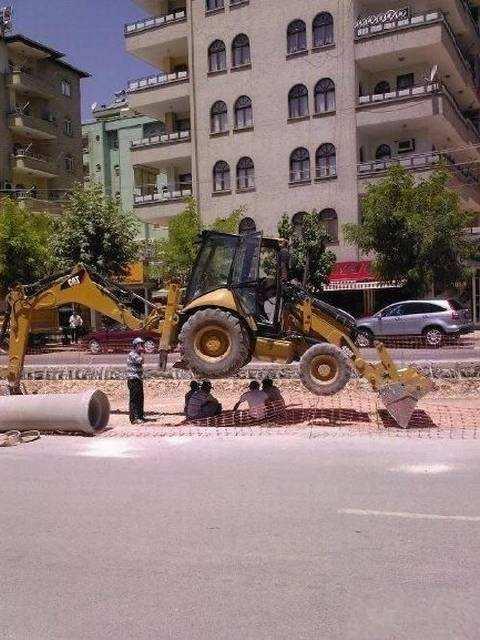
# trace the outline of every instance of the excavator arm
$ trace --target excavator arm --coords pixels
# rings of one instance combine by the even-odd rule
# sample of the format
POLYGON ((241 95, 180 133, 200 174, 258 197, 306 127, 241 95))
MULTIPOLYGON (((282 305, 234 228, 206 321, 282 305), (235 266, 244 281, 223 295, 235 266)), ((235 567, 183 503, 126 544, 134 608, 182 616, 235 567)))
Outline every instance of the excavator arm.
POLYGON ((72 271, 59 277, 41 282, 27 287, 20 285, 13 288, 7 297, 10 333, 7 377, 9 392, 13 394, 20 393, 20 384, 33 316, 36 311, 55 308, 67 304, 76 303, 87 307, 109 317, 132 330, 147 330, 158 334, 161 350, 169 350, 175 338, 175 329, 178 319, 176 315, 180 296, 180 289, 175 284, 170 287, 166 310, 145 301, 152 309, 149 315, 143 319, 136 317, 125 305, 121 298, 122 293, 127 293, 119 287, 91 274, 83 265, 77 265, 72 271))

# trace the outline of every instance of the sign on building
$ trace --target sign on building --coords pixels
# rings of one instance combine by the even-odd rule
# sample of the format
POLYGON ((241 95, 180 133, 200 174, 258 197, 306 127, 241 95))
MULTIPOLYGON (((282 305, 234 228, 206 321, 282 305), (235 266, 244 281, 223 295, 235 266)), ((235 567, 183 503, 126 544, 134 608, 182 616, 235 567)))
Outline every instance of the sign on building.
POLYGON ((393 9, 363 17, 359 17, 355 25, 356 29, 366 28, 383 24, 408 19, 410 16, 410 7, 399 9, 393 9))

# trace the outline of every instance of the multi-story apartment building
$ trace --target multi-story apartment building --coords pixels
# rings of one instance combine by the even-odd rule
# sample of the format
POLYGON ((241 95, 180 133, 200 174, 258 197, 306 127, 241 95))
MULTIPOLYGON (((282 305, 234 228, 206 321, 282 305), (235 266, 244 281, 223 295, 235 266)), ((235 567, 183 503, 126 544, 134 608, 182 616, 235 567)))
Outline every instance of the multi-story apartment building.
POLYGON ((89 76, 67 63, 63 54, 22 35, 0 35, 0 191, 18 198, 25 202, 31 211, 45 211, 51 213, 59 213, 66 193, 75 183, 83 180, 82 154, 80 80, 89 76))
MULTIPOLYGON (((157 120, 135 113, 129 106, 127 98, 123 92, 116 95, 113 101, 107 105, 93 105, 92 114, 93 120, 82 124, 83 140, 83 169, 85 182, 94 181, 102 185, 105 193, 117 199, 121 203, 123 211, 132 211, 134 207, 134 199, 135 185, 149 184, 156 181, 158 172, 146 166, 139 165, 134 168, 132 162, 132 149, 143 140, 162 135, 164 131, 164 124, 157 120)), ((141 237, 148 238, 155 234, 149 224, 142 224, 141 237)))
POLYGON ((134 0, 153 16, 125 26, 126 50, 158 68, 158 74, 128 82, 129 103, 136 111, 166 121, 166 136, 163 140, 145 141, 133 151, 133 163, 168 173, 167 191, 146 183, 135 198, 135 208, 142 219, 161 225, 181 209, 183 196, 192 192, 199 201, 201 215, 208 221, 244 204, 259 228, 273 234, 282 213, 300 221, 302 212, 315 209, 327 227, 339 262, 332 278, 331 289, 338 291, 364 290, 365 307, 373 306, 371 291, 379 287, 355 249, 344 242, 341 225, 359 220, 359 202, 367 184, 383 175, 390 164, 400 163, 422 177, 440 163, 445 163, 466 207, 480 210, 480 191, 476 167, 480 159, 479 99, 480 41, 478 0, 421 0, 409 2, 393 0, 197 0, 134 0))

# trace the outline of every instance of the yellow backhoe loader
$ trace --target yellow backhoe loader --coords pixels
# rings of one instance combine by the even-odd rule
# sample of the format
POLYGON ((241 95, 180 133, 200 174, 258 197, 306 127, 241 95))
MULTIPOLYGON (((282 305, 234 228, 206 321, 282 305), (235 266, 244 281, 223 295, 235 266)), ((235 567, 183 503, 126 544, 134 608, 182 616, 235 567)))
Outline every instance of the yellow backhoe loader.
POLYGON ((345 387, 354 371, 365 378, 382 399, 387 409, 400 426, 406 427, 419 400, 431 390, 432 386, 429 380, 412 368, 398 369, 381 343, 377 344, 379 363, 371 364, 362 357, 356 345, 356 324, 352 316, 311 295, 300 286, 288 280, 282 241, 264 238, 261 233, 233 235, 207 231, 202 233, 198 255, 185 290, 174 284, 170 285, 166 306, 159 307, 143 300, 152 310, 147 317, 139 318, 130 310, 131 292, 98 276, 79 264, 70 272, 26 286, 19 285, 10 290, 3 334, 9 329, 9 361, 7 373, 8 389, 11 394, 20 392, 20 383, 33 312, 72 303, 84 305, 101 313, 134 330, 140 329, 158 333, 160 349, 160 367, 166 367, 167 353, 179 347, 182 359, 179 364, 201 377, 216 378, 232 376, 253 359, 284 364, 298 361, 301 380, 307 389, 318 396, 335 394, 345 387))

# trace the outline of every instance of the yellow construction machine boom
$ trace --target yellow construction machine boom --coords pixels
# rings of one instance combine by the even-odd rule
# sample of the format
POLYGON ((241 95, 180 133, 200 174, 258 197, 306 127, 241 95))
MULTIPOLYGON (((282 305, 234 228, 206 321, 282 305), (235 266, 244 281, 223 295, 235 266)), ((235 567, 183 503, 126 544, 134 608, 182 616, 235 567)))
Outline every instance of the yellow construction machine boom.
POLYGON ((9 325, 9 358, 6 376, 10 393, 14 394, 20 392, 20 382, 34 313, 40 310, 56 308, 66 304, 76 304, 83 305, 108 317, 133 330, 142 330, 158 333, 160 349, 168 350, 174 333, 181 288, 174 284, 170 287, 166 308, 161 308, 144 301, 151 306, 151 313, 146 318, 138 318, 131 312, 120 297, 127 292, 119 287, 91 273, 82 265, 77 265, 71 272, 28 286, 17 285, 7 295, 7 319, 4 329, 9 325))

